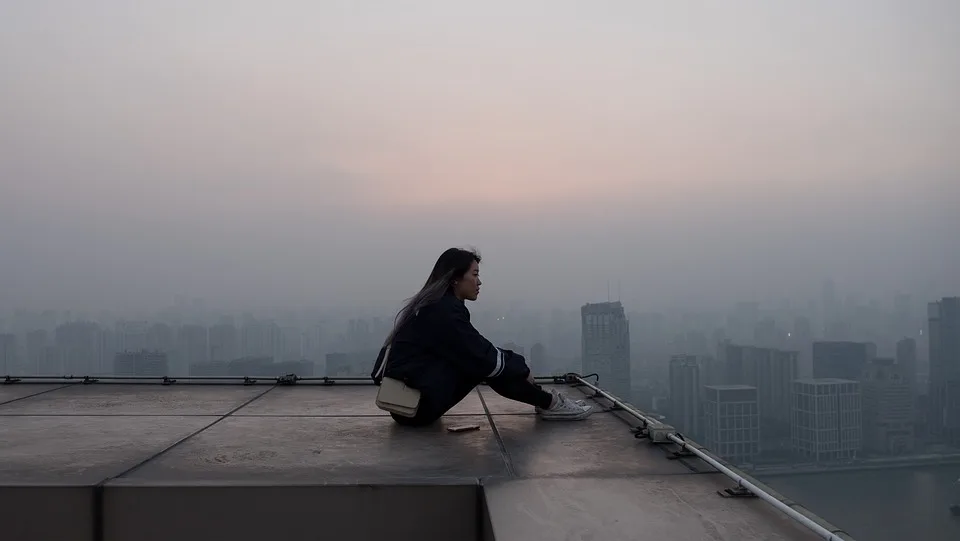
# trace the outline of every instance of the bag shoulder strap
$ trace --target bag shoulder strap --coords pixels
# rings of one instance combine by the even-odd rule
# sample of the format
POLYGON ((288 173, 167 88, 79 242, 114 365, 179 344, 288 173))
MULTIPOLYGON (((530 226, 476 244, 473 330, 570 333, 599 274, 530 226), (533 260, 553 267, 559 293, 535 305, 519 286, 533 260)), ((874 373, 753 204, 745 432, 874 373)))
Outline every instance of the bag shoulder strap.
MULTIPOLYGON (((380 382, 385 375, 385 372, 393 344, 392 343, 383 347, 382 350, 383 359, 378 370, 374 373, 373 378, 375 382, 380 382)), ((420 315, 418 309, 414 314, 414 318, 420 315)))
POLYGON ((374 375, 374 381, 380 381, 384 377, 385 371, 389 357, 392 344, 384 347, 383 358, 378 371, 374 375))

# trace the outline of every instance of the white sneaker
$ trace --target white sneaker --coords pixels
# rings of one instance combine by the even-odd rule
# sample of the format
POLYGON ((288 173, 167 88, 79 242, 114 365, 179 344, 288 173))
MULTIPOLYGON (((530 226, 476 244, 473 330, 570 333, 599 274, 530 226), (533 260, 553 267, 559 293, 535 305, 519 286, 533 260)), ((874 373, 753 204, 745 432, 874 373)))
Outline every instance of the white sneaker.
MULTIPOLYGON (((587 401, 582 399, 577 399, 572 401, 581 406, 587 406, 587 401)), ((536 408, 535 406, 535 412, 539 414, 540 413, 541 413, 545 410, 537 406, 536 408)), ((554 391, 549 391, 553 394, 559 394, 554 391)), ((573 400, 568 398, 567 398, 569 400, 573 400)))
POLYGON ((554 406, 550 408, 541 410, 538 412, 544 420, 580 420, 585 419, 592 414, 593 408, 582 401, 576 401, 567 397, 560 393, 554 393, 556 400, 554 406))

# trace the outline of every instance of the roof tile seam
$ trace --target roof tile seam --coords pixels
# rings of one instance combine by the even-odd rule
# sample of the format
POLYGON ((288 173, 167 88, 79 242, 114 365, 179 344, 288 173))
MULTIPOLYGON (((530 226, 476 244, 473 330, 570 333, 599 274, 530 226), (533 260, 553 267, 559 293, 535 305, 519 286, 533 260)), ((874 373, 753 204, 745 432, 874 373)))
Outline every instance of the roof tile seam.
POLYGON ((207 430, 268 393, 278 386, 274 385, 261 392, 220 416, 215 420, 181 438, 131 467, 115 475, 107 477, 93 486, 93 501, 92 510, 93 514, 92 531, 94 541, 102 541, 104 537, 103 509, 104 505, 104 488, 106 484, 114 480, 119 479, 137 470, 195 436, 207 430))
POLYGON ((67 383, 67 384, 33 393, 23 396, 0 402, 0 406, 2 406, 37 396, 56 391, 73 386, 78 384, 76 383, 67 383))
POLYGON ((492 415, 487 405, 482 393, 478 388, 473 390, 478 396, 485 412, 487 419, 499 448, 501 456, 508 474, 510 478, 516 478, 517 476, 512 460, 492 415))

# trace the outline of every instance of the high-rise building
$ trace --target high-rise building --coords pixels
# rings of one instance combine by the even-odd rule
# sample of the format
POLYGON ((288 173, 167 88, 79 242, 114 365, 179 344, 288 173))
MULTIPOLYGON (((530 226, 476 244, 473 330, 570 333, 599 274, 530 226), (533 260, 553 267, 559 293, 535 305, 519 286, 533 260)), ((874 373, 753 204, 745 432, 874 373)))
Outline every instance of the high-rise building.
POLYGON ((206 327, 198 324, 187 324, 181 326, 177 334, 177 358, 174 364, 175 374, 183 374, 188 372, 188 368, 191 364, 208 362, 209 347, 208 346, 208 331, 206 327))
POLYGON ((325 366, 324 375, 329 376, 364 376, 369 375, 372 370, 378 354, 376 350, 342 353, 329 353, 325 355, 325 366))
POLYGON ((300 328, 295 326, 285 326, 280 329, 281 338, 279 350, 281 354, 276 358, 277 362, 290 361, 299 361, 305 358, 306 344, 305 338, 300 328))
POLYGON ((113 330, 108 328, 101 328, 98 332, 97 341, 98 349, 96 361, 101 373, 109 373, 113 367, 113 360, 115 355, 119 350, 117 333, 113 330))
POLYGON ((863 431, 864 450, 881 454, 903 454, 913 450, 915 438, 914 424, 915 420, 914 395, 911 382, 904 374, 904 366, 895 363, 894 359, 876 358, 864 370, 861 380, 863 431))
POLYGON ((619 301, 613 302, 584 304, 581 309, 582 339, 582 370, 584 374, 596 373, 604 388, 625 400, 631 400, 630 351, 629 323, 625 315, 623 305, 619 301))
POLYGON ((239 334, 236 327, 233 323, 228 323, 224 322, 213 326, 209 330, 209 359, 212 361, 229 361, 240 357, 239 342, 239 334))
POLYGON ((679 431, 694 439, 699 439, 700 433, 700 396, 701 392, 700 369, 697 356, 685 355, 675 355, 670 358, 669 369, 670 413, 670 423, 679 431))
POLYGON ((793 330, 788 336, 788 349, 798 351, 798 377, 812 377, 812 350, 813 334, 812 325, 809 319, 805 317, 797 317, 794 321, 793 330))
POLYGON ((713 452, 725 459, 736 464, 750 463, 760 452, 760 421, 757 388, 745 385, 715 385, 703 387, 703 429, 705 446, 713 452))
POLYGON ((132 352, 144 350, 149 348, 149 332, 150 324, 146 321, 121 321, 116 324, 118 344, 118 351, 128 351, 132 352))
POLYGON ((763 438, 770 442, 781 439, 785 442, 790 438, 791 406, 790 396, 793 388, 793 382, 798 376, 798 352, 750 346, 740 346, 726 341, 720 344, 720 360, 725 374, 724 383, 747 385, 757 388, 763 438))
POLYGON ((917 342, 912 338, 905 338, 898 341, 896 345, 896 364, 900 366, 902 376, 908 380, 913 384, 917 381, 917 342))
POLYGON ((38 375, 43 355, 43 350, 48 344, 48 333, 46 329, 36 329, 26 332, 26 364, 31 375, 38 375))
POLYGON ((40 355, 38 370, 38 375, 51 376, 62 376, 68 373, 64 370, 63 363, 63 358, 62 353, 59 347, 51 345, 47 345, 42 348, 40 355))
POLYGON ((813 379, 822 379, 829 378, 838 379, 859 380, 861 373, 869 361, 876 356, 876 347, 873 343, 838 341, 814 342, 812 347, 813 379))
POLYGON ((833 378, 799 379, 794 382, 793 403, 792 446, 795 453, 819 461, 832 461, 853 458, 857 456, 862 446, 862 427, 860 390, 858 381, 833 378))
POLYGON ((168 357, 165 352, 140 350, 136 352, 126 351, 117 353, 114 359, 113 374, 119 376, 145 376, 158 377, 167 376, 169 372, 168 357))
POLYGON ((12 333, 4 333, 0 335, 0 376, 11 375, 16 375, 19 371, 19 365, 17 351, 17 336, 12 333))
POLYGON ((928 305, 929 349, 930 368, 929 387, 930 420, 928 426, 929 433, 936 440, 952 445, 960 445, 960 297, 948 297, 928 305))
MULTIPOLYGON (((277 323, 271 320, 263 321, 248 319, 242 326, 240 332, 240 352, 243 357, 262 357, 267 356, 275 358, 281 358, 283 349, 283 334, 277 323)), ((362 337, 366 337, 368 333, 362 332, 366 328, 366 322, 358 322, 351 320, 348 334, 350 338, 349 342, 359 343, 362 337)))
POLYGON ((762 347, 773 348, 782 348, 787 344, 788 332, 778 326, 775 320, 771 317, 767 317, 758 322, 754 329, 753 341, 755 345, 762 347))
POLYGON ((542 343, 538 342, 531 347, 529 357, 527 360, 532 373, 536 376, 544 376, 549 375, 549 368, 547 360, 546 349, 542 343))
POLYGON ((158 322, 150 326, 147 332, 147 349, 154 351, 161 351, 167 353, 171 353, 176 349, 174 329, 165 323, 158 322))
POLYGON ((92 322, 76 321, 59 325, 55 331, 55 338, 57 347, 62 360, 60 367, 66 375, 91 375, 109 371, 109 367, 101 366, 101 353, 100 326, 92 322))

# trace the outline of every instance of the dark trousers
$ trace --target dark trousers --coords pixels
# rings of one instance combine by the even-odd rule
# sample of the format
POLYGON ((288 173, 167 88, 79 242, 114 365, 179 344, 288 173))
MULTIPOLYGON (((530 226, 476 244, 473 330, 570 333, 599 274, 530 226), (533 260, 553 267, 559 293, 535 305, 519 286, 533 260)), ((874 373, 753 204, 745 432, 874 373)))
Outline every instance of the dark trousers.
MULTIPOLYGON (((462 379, 454 384, 451 388, 440 392, 421 391, 421 399, 416 416, 412 418, 391 414, 398 424, 410 426, 422 426, 432 424, 467 396, 480 382, 466 379, 462 379)), ((498 394, 506 398, 545 409, 552 404, 552 394, 543 390, 541 386, 530 382, 525 378, 505 378, 501 377, 487 381, 488 386, 498 394)))

